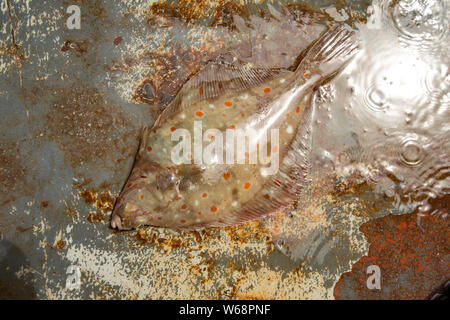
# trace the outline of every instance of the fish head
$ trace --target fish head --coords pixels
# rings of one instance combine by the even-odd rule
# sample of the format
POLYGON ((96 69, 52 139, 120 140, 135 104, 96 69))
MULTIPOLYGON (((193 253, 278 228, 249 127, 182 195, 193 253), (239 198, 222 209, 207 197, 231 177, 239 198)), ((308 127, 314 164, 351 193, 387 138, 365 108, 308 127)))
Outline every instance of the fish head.
POLYGON ((139 225, 143 224, 147 221, 147 217, 151 214, 148 208, 142 207, 138 201, 134 201, 135 198, 142 196, 142 192, 139 192, 138 188, 134 187, 136 182, 133 180, 129 180, 123 191, 117 199, 112 215, 111 222, 111 227, 120 230, 131 230, 139 225))
POLYGON ((116 228, 119 230, 129 230, 134 228, 135 226, 136 217, 138 216, 138 210, 136 206, 129 202, 125 202, 115 206, 112 216, 111 221, 111 227, 115 229, 116 228))
POLYGON ((154 163, 144 161, 140 161, 135 166, 125 186, 117 199, 113 212, 111 220, 111 227, 121 230, 129 230, 141 225, 165 226, 165 224, 170 224, 170 215, 167 209, 170 203, 178 199, 180 195, 179 191, 180 183, 180 176, 177 171, 170 168, 164 168, 154 163))

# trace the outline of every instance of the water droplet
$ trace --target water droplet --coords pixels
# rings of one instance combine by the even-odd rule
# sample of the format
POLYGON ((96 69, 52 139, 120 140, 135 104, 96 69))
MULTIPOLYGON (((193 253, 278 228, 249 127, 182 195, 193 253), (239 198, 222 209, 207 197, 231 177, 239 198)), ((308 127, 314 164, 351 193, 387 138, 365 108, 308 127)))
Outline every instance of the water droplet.
POLYGON ((336 91, 333 85, 332 85, 328 83, 322 86, 320 86, 317 92, 317 101, 320 103, 333 102, 336 96, 336 91))
POLYGON ((368 106, 372 106, 374 111, 379 111, 383 110, 386 102, 386 98, 384 93, 380 89, 373 87, 371 87, 367 92, 367 98, 368 106))
POLYGON ((410 140, 406 140, 408 141, 404 141, 402 148, 401 155, 402 159, 407 165, 414 166, 418 165, 422 157, 421 155, 423 151, 422 150, 421 146, 416 142, 418 141, 410 140))
POLYGON ((436 0, 407 0, 401 1, 391 0, 385 3, 384 11, 390 16, 390 20, 397 31, 399 35, 399 39, 406 45, 416 47, 420 49, 429 49, 441 45, 441 42, 447 38, 449 33, 448 23, 447 6, 446 1, 436 0))

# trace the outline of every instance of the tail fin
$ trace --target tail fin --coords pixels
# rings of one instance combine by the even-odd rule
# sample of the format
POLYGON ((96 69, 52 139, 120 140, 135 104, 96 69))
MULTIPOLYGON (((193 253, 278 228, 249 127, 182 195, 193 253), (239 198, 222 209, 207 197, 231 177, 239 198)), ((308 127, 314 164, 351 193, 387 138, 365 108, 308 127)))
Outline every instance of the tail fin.
POLYGON ((302 60, 297 69, 296 72, 302 74, 305 72, 312 73, 319 73, 324 80, 330 78, 345 67, 345 66, 358 51, 358 44, 354 32, 349 30, 343 26, 334 26, 317 40, 314 44, 308 51, 306 55, 302 60))

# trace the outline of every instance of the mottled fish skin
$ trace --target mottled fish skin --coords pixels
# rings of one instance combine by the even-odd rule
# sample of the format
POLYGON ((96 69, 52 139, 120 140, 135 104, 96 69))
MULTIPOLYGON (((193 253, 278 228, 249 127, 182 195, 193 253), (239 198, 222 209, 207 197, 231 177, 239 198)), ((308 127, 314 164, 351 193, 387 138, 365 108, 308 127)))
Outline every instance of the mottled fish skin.
MULTIPOLYGON (((252 68, 238 63, 230 64, 212 63, 195 77, 187 82, 175 99, 164 111, 152 128, 144 128, 139 149, 132 172, 114 208, 111 224, 113 228, 128 230, 140 225, 148 225, 191 230, 237 224, 276 212, 294 201, 307 181, 309 165, 311 130, 314 109, 311 102, 315 86, 334 75, 347 63, 357 50, 352 32, 342 28, 334 28, 321 37, 309 51, 295 72, 276 69, 264 69, 252 68), (279 171, 272 175, 267 175, 262 171, 272 164, 195 164, 192 158, 192 164, 174 164, 171 156, 172 148, 178 142, 170 140, 175 129, 187 129, 194 137, 194 121, 201 121, 203 132, 211 128, 217 128, 222 132, 250 127, 263 136, 270 137, 270 129, 279 129, 279 145, 272 146, 270 141, 258 146, 279 160, 279 171)), ((210 142, 203 142, 203 151, 210 142)), ((250 159, 254 154, 246 154, 250 159)))

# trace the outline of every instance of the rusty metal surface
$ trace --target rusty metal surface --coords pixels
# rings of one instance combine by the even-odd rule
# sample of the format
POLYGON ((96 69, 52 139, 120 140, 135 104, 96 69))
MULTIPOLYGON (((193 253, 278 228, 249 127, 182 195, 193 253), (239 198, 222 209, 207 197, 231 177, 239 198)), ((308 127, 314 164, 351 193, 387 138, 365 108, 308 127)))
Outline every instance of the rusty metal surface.
MULTIPOLYGON (((328 9, 345 10, 348 24, 365 20, 364 14, 369 4, 363 1, 347 4, 343 1, 303 1, 285 4, 294 20, 275 19, 270 13, 266 2, 195 1, 195 5, 187 2, 119 1, 23 1, 1 0, 0 22, 0 178, 1 182, 0 205, 1 271, 1 298, 76 299, 98 298, 119 299, 225 298, 242 299, 422 298, 444 280, 448 265, 441 265, 435 254, 448 255, 448 225, 430 224, 426 230, 433 237, 425 237, 413 228, 414 214, 368 221, 361 228, 348 219, 334 254, 324 256, 320 264, 315 260, 292 261, 274 241, 278 221, 282 221, 288 213, 282 212, 268 221, 256 221, 234 227, 194 232, 182 232, 148 227, 128 232, 114 232, 108 224, 114 202, 131 168, 141 125, 150 124, 188 78, 210 59, 227 50, 235 50, 242 59, 262 65, 288 67, 295 63, 298 56, 320 33, 331 18, 328 9), (389 276, 382 293, 365 289, 365 263, 381 264, 389 276), (64 11, 72 3, 82 8, 81 30, 69 30, 64 26, 68 15, 64 11), (66 290, 67 268, 72 265, 81 269, 81 290, 66 290), (403 245, 395 254, 397 240, 392 240, 385 232, 400 239, 403 245), (241 23, 236 23, 232 14, 242 17, 241 23), (272 43, 284 43, 282 50, 272 43)), ((329 199, 325 204, 313 203, 303 216, 319 222, 322 210, 352 210, 349 202, 338 205, 329 199)))

